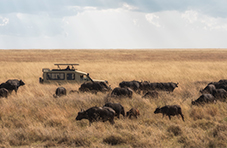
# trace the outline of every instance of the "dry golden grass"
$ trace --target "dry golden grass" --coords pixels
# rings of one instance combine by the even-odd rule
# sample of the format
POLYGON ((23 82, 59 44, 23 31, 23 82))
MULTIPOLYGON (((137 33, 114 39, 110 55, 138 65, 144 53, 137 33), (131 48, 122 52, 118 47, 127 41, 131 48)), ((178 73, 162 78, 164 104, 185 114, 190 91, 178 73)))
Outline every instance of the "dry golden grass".
MULTIPOLYGON (((181 50, 176 50, 0 50, 0 75, 1 73, 0 82, 4 82, 9 79, 21 79, 27 84, 19 88, 17 96, 14 92, 9 97, 0 99, 0 147, 13 147, 18 146, 31 147, 108 147, 112 146, 119 147, 227 147, 227 103, 221 102, 217 102, 217 104, 209 104, 202 107, 191 106, 190 101, 199 97, 199 90, 204 87, 209 82, 227 78, 227 50, 204 49, 196 50, 181 50), (141 80, 153 82, 179 82, 179 87, 172 93, 162 93, 158 99, 144 99, 138 94, 133 94, 133 99, 125 98, 120 99, 106 98, 107 94, 98 93, 97 95, 88 93, 82 94, 68 94, 67 96, 59 98, 53 98, 53 94, 58 85, 39 84, 38 80, 42 73, 42 68, 55 68, 53 63, 80 63, 78 69, 82 71, 89 72, 92 78, 108 80, 112 88, 117 87, 120 82, 124 80, 141 80), (97 122, 88 127, 88 120, 74 121, 78 111, 82 108, 86 109, 93 106, 103 106, 106 100, 121 103, 127 112, 132 107, 137 107, 140 111, 140 118, 131 120, 126 118, 116 119, 113 126, 109 123, 97 122), (162 115, 153 113, 157 106, 161 106, 166 104, 179 104, 182 108, 183 113, 185 117, 185 122, 182 121, 180 117, 173 117, 171 121, 166 117, 162 118, 162 115)), ((68 90, 80 88, 78 84, 64 84, 63 86, 68 90)))

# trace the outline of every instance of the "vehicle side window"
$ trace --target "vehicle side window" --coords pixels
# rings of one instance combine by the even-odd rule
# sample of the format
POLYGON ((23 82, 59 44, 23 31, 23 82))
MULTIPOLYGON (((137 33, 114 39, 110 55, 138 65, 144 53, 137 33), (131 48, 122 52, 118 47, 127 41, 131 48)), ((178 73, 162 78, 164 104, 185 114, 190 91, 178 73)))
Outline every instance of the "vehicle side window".
POLYGON ((84 75, 80 75, 80 79, 83 80, 84 75))
POLYGON ((75 80, 75 74, 73 73, 67 73, 67 80, 75 80))
POLYGON ((63 73, 47 73, 47 80, 64 80, 65 78, 65 74, 63 73))

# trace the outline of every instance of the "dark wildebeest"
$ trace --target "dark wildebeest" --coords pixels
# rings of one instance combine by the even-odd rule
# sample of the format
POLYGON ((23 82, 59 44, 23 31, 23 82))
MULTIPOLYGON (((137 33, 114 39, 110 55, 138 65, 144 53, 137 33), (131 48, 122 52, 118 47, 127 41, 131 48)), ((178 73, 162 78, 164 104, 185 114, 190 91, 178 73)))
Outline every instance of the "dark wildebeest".
POLYGON ((157 85, 157 89, 159 90, 173 92, 176 87, 178 87, 178 85, 179 83, 168 82, 166 83, 159 83, 159 85, 157 85))
POLYGON ((216 99, 220 101, 224 101, 225 103, 227 96, 227 91, 224 89, 215 89, 215 91, 214 89, 212 93, 215 98, 216 99))
POLYGON ((134 81, 123 81, 120 83, 119 84, 120 87, 122 88, 126 87, 131 88, 134 92, 138 92, 139 94, 140 90, 140 84, 141 82, 133 80, 134 81))
POLYGON ((106 92, 112 89, 111 88, 110 86, 106 86, 108 85, 104 82, 85 82, 82 84, 81 85, 79 89, 80 92, 90 92, 94 93, 101 92, 106 92))
POLYGON ((146 92, 142 98, 158 98, 158 92, 154 90, 155 91, 150 91, 146 92))
POLYGON ((211 84, 207 85, 204 89, 200 91, 202 94, 207 94, 205 93, 210 94, 212 94, 213 95, 215 99, 222 101, 225 101, 227 97, 227 91, 224 89, 220 87, 218 88, 220 89, 216 89, 215 85, 214 84, 211 84))
POLYGON ((222 83, 223 83, 227 84, 227 79, 222 79, 217 82, 222 83))
POLYGON ((63 87, 58 87, 56 90, 54 95, 52 96, 56 98, 58 97, 62 97, 60 96, 66 95, 66 89, 63 87))
POLYGON ((17 93, 19 87, 25 85, 25 83, 21 80, 13 79, 9 79, 11 80, 7 80, 4 84, 3 82, 0 86, 0 88, 4 88, 8 90, 10 94, 11 94, 14 89, 15 93, 17 93))
POLYGON ((76 120, 88 119, 89 121, 89 125, 92 125, 90 124, 96 121, 104 121, 102 122, 108 121, 112 124, 114 124, 114 118, 115 112, 112 108, 108 107, 95 107, 97 106, 89 108, 85 111, 81 110, 78 114, 76 118, 76 120))
POLYGON ((138 118, 136 117, 140 115, 140 114, 139 110, 135 108, 131 108, 126 114, 126 116, 130 118, 130 120, 133 115, 135 118, 138 118))
POLYGON ((202 94, 199 98, 194 101, 191 102, 192 105, 201 105, 207 103, 215 103, 216 101, 213 95, 211 94, 202 94))
POLYGON ((208 85, 202 90, 199 91, 203 94, 209 93, 207 94, 212 94, 213 92, 216 88, 214 84, 210 84, 208 85))
POLYGON ((115 116, 118 116, 116 117, 120 118, 120 114, 123 114, 121 115, 125 116, 125 111, 123 106, 119 103, 113 103, 109 102, 107 103, 102 107, 108 107, 112 108, 115 112, 116 113, 115 116))
POLYGON ((144 81, 140 83, 140 90, 144 92, 146 92, 154 89, 152 88, 151 87, 150 82, 146 81, 144 81))
POLYGON ((184 117, 182 113, 181 108, 179 105, 167 105, 165 106, 164 106, 160 108, 161 107, 156 108, 156 110, 154 112, 155 114, 160 113, 164 114, 163 115, 164 118, 164 115, 167 115, 171 121, 171 116, 179 115, 180 114, 182 118, 183 122, 184 121, 184 117))
POLYGON ((4 97, 7 98, 9 93, 7 89, 3 88, 0 88, 0 97, 4 97))
POLYGON ((207 85, 211 85, 211 84, 215 86, 216 89, 225 89, 227 92, 227 84, 226 80, 221 80, 218 82, 212 82, 207 85))
POLYGON ((114 88, 114 89, 111 93, 112 98, 113 97, 117 96, 118 97, 127 97, 132 98, 133 91, 129 88, 127 87, 123 88, 118 87, 114 88))
POLYGON ((142 82, 141 85, 141 90, 146 91, 153 91, 151 90, 164 91, 173 92, 176 87, 178 87, 178 85, 179 83, 168 82, 166 83, 150 83, 146 81, 144 82, 142 82))

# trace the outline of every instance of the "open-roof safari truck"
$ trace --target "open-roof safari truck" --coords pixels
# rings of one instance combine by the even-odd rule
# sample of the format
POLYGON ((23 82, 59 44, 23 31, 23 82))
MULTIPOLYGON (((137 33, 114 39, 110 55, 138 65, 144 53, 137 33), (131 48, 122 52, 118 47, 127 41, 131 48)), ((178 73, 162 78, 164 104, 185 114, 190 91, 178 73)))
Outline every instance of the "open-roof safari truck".
POLYGON ((107 84, 108 82, 104 80, 97 80, 90 78, 89 73, 83 72, 78 70, 73 67, 80 64, 53 64, 55 65, 59 68, 55 69, 44 68, 42 69, 43 75, 42 79, 40 76, 39 81, 41 83, 81 83, 89 81, 95 82, 94 81, 106 82, 107 84), (64 66, 66 67, 62 69, 60 66, 64 66))

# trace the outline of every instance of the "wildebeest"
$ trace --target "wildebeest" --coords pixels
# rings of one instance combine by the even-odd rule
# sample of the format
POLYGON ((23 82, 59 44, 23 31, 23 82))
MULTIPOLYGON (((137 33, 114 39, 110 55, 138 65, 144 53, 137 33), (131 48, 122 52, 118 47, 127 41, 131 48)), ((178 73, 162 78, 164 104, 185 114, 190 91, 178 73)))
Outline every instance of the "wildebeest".
POLYGON ((90 108, 85 111, 81 110, 78 114, 76 118, 76 120, 88 119, 89 121, 89 125, 92 125, 90 124, 96 121, 104 121, 102 122, 108 121, 112 124, 114 124, 114 118, 115 112, 112 108, 108 107, 99 107, 95 106, 90 108))
POLYGON ((0 88, 0 97, 4 97, 7 98, 9 93, 7 89, 3 88, 0 88))
POLYGON ((180 114, 182 118, 183 122, 184 121, 184 117, 182 113, 181 107, 178 105, 167 105, 165 106, 164 106, 160 108, 161 107, 156 108, 156 110, 154 112, 155 114, 160 113, 164 114, 163 115, 164 118, 164 115, 167 115, 171 121, 171 116, 179 115, 180 114))
POLYGON ((19 87, 25 85, 25 83, 21 80, 13 79, 9 79, 11 80, 8 80, 4 83, 0 84, 0 88, 4 88, 8 90, 10 94, 11 94, 14 89, 15 93, 17 93, 19 87))
POLYGON ((206 93, 212 94, 213 92, 216 88, 214 84, 210 84, 208 85, 202 90, 199 91, 203 94, 207 94, 206 93))
POLYGON ((227 92, 227 81, 225 80, 220 80, 217 82, 211 82, 207 85, 211 85, 211 84, 215 86, 216 89, 225 89, 227 92))
POLYGON ((168 82, 166 83, 159 83, 155 84, 154 82, 154 86, 156 86, 155 89, 158 90, 166 91, 173 92, 176 87, 178 87, 178 85, 179 83, 168 82))
POLYGON ((220 101, 226 101, 227 95, 227 91, 224 89, 217 89, 213 90, 212 94, 215 98, 216 99, 220 101))
POLYGON ((132 98, 133 92, 130 88, 126 87, 124 88, 116 87, 116 89, 115 87, 111 93, 112 98, 113 97, 117 96, 118 97, 127 97, 132 98))
POLYGON ((149 91, 144 94, 142 98, 158 98, 158 92, 154 90, 155 91, 149 91))
POLYGON ((131 88, 134 92, 138 92, 139 94, 140 90, 140 84, 141 82, 133 80, 134 81, 123 81, 120 83, 119 84, 120 87, 122 88, 126 87, 131 88))
POLYGON ((215 103, 216 102, 214 96, 211 94, 202 94, 199 98, 194 101, 191 102, 192 105, 202 105, 206 103, 215 103))
POLYGON ((146 82, 142 82, 140 88, 142 89, 140 90, 147 91, 153 91, 151 90, 164 91, 173 92, 176 87, 178 87, 178 84, 180 83, 175 83, 171 82, 161 83, 162 82, 158 83, 152 83, 145 81, 146 82))
POLYGON ((116 115, 119 119, 120 118, 120 114, 123 114, 121 115, 125 116, 125 111, 123 106, 119 103, 113 103, 109 102, 107 103, 102 107, 108 107, 112 108, 115 112, 115 117, 116 115))
POLYGON ((104 82, 85 82, 82 84, 81 85, 79 89, 80 92, 90 92, 94 93, 101 92, 106 92, 112 89, 111 88, 110 86, 106 86, 108 85, 104 82))
MULTIPOLYGON (((222 101, 225 101, 227 97, 227 91, 223 88, 222 88, 219 86, 217 90, 215 85, 214 85, 215 83, 212 84, 210 84, 206 86, 203 90, 201 90, 199 91, 203 94, 207 94, 205 93, 210 94, 212 94, 213 95, 215 99, 222 101)), ((221 83, 223 81, 222 79, 221 83)), ((220 83, 219 81, 218 83, 220 83)))
POLYGON ((130 120, 133 115, 135 118, 138 118, 136 117, 140 115, 140 114, 139 110, 135 108, 131 108, 126 114, 126 116, 130 118, 130 120))
POLYGON ((64 95, 66 95, 66 89, 63 87, 58 87, 56 90, 54 95, 53 95, 55 98, 60 97, 64 95))

